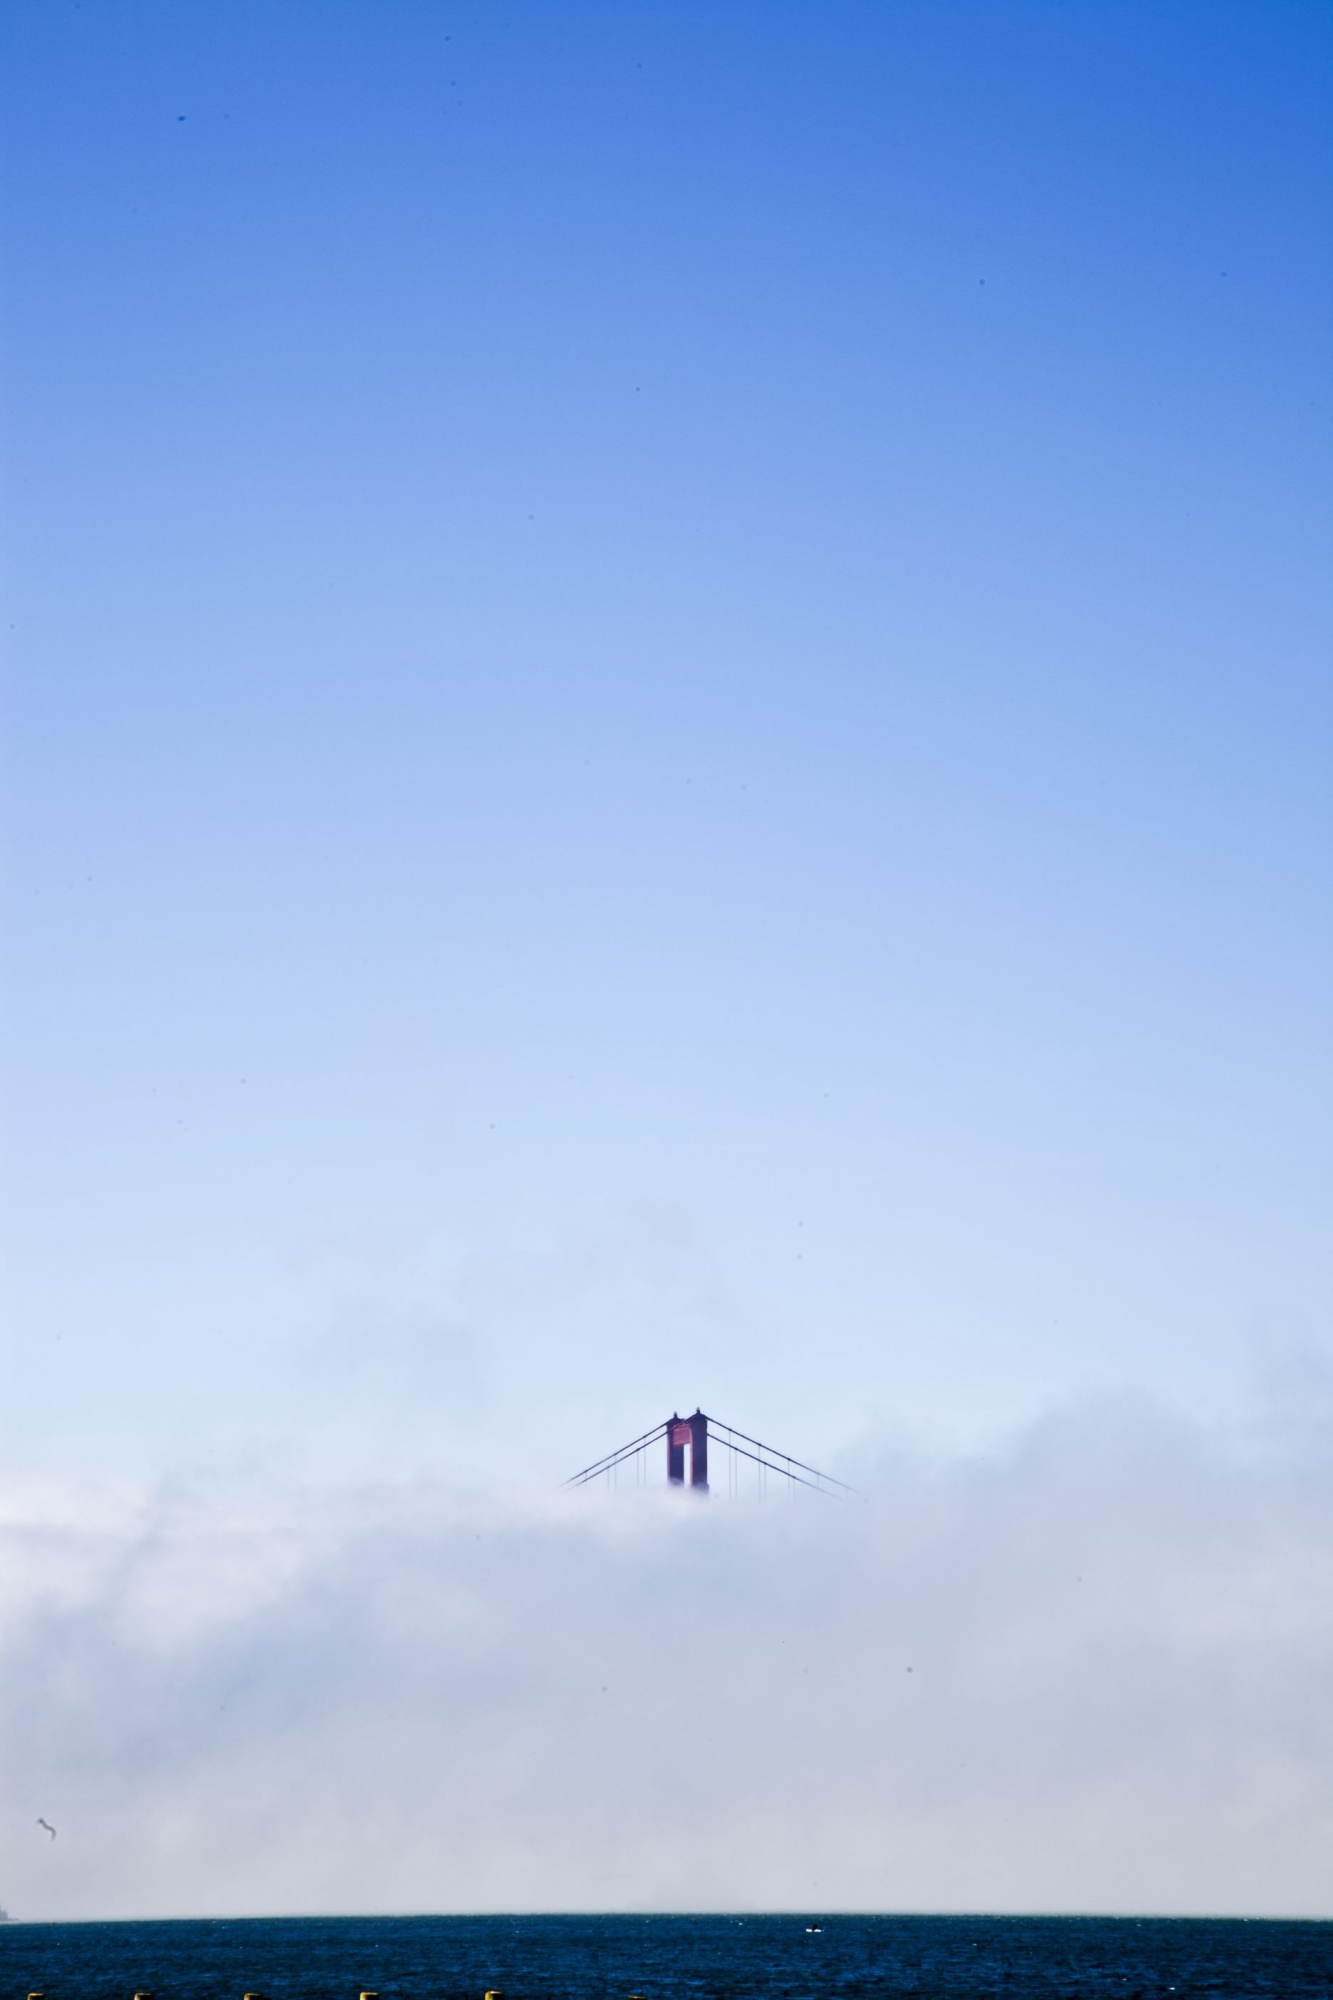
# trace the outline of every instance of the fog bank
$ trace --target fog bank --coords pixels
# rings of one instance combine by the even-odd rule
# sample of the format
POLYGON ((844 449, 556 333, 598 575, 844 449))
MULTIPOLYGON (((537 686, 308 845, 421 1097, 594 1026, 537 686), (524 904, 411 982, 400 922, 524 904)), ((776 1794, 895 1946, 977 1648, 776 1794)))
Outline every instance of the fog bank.
POLYGON ((740 1504, 656 1495, 476 1496, 425 1483, 335 1495, 86 1488, 13 1474, 3 1484, 4 1800, 0 1900, 16 1918, 314 1911, 673 1908, 1091 1910, 1333 1915, 1333 1484, 1310 1435, 1244 1457, 1151 1411, 1110 1405, 1050 1419, 1001 1459, 941 1466, 886 1456, 862 1501, 740 1504))

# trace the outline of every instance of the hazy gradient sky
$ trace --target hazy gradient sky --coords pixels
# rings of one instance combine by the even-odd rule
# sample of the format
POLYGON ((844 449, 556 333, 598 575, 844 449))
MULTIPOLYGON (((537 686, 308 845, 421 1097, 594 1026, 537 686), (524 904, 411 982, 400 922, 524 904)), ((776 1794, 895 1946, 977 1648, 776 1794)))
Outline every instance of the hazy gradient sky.
POLYGON ((326 1480, 427 1468, 466 1479, 553 1479, 668 1412, 697 1403, 816 1462, 894 1428, 952 1445, 1122 1384, 1206 1415, 1235 1413, 1261 1380, 1329 1360, 1330 1018, 1330 9, 1306 4, 345 4, 10 4, 3 18, 3 379, 9 659, 4 765, 8 1329, 2 1437, 12 1458, 46 1472, 293 1471, 326 1480))

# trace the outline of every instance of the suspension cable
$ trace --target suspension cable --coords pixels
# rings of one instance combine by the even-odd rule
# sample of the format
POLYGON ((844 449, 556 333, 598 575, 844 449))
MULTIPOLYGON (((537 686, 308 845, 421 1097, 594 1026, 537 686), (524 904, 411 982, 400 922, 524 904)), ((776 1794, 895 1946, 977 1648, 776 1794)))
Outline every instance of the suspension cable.
POLYGON ((581 1484, 602 1472, 610 1470, 613 1464, 635 1452, 644 1449, 664 1433, 667 1428, 667 1420, 656 1426, 643 1436, 605 1456, 563 1482, 567 1486, 581 1484))
MULTIPOLYGON (((801 1470, 813 1474, 815 1478, 839 1487, 848 1492, 857 1493, 857 1489, 844 1482, 757 1440, 710 1416, 707 1420, 710 1427, 729 1432, 734 1436, 743 1438, 747 1444, 751 1444, 774 1460, 784 1460, 789 1464, 799 1466, 801 1470)), ((719 1439, 725 1444, 727 1439, 719 1439)))

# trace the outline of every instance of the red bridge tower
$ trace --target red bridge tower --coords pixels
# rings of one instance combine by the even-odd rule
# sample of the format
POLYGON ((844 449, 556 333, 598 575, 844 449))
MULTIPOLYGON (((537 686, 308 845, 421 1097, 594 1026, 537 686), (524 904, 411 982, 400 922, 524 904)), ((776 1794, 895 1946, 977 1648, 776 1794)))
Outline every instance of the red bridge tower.
POLYGON ((669 1484, 685 1485, 685 1449, 690 1448, 691 1471, 689 1483, 692 1488, 708 1493, 708 1420, 698 1407, 691 1418, 683 1420, 675 1413, 666 1427, 669 1484))

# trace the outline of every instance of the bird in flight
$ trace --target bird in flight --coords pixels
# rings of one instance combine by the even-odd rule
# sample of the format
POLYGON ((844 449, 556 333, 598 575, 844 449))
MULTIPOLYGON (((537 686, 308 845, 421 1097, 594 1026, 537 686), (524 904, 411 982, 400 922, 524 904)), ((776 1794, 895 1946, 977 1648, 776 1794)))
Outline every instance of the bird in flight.
POLYGON ((36 1822, 37 1825, 44 1828, 53 1840, 56 1838, 56 1830, 43 1818, 39 1816, 36 1822))

